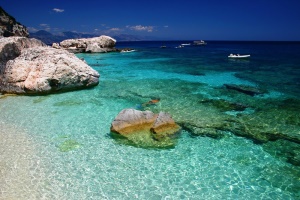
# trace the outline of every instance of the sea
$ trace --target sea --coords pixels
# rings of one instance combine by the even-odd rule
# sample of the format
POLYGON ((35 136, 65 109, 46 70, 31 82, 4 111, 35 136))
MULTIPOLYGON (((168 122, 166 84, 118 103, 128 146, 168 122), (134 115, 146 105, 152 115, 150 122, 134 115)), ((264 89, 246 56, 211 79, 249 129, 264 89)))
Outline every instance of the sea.
POLYGON ((57 199, 61 200, 114 199, 128 199, 169 200, 188 199, 192 200, 247 199, 293 200, 300 199, 300 42, 207 41, 207 45, 197 46, 191 45, 193 41, 138 41, 134 42, 117 42, 116 48, 130 48, 136 50, 131 52, 75 54, 100 73, 100 83, 93 88, 54 94, 30 96, 0 95, 0 199, 57 199), (159 112, 167 112, 182 128, 176 137, 174 145, 165 147, 157 146, 143 146, 143 141, 130 142, 125 138, 114 137, 110 130, 112 121, 122 110, 129 108, 159 112), (227 88, 227 84, 259 89, 261 93, 250 95, 240 91, 227 88), (252 55, 244 59, 231 59, 227 57, 231 54, 252 55), (158 97, 160 102, 147 106, 140 106, 158 97), (178 48, 182 44, 187 44, 182 48, 178 48))

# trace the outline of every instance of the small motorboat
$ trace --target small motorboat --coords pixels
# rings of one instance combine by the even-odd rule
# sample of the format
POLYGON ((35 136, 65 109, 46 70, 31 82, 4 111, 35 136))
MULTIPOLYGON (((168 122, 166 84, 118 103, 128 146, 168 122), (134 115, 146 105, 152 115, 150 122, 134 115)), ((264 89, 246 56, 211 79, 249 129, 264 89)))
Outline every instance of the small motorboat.
POLYGON ((230 58, 247 58, 251 56, 249 55, 245 55, 235 54, 231 54, 227 57, 230 58))
POLYGON ((134 52, 136 50, 132 49, 124 49, 119 52, 123 53, 134 52))
POLYGON ((199 41, 193 41, 193 45, 199 46, 208 44, 204 41, 202 40, 199 41))
POLYGON ((182 45, 180 45, 178 46, 174 48, 184 48, 184 46, 182 45))

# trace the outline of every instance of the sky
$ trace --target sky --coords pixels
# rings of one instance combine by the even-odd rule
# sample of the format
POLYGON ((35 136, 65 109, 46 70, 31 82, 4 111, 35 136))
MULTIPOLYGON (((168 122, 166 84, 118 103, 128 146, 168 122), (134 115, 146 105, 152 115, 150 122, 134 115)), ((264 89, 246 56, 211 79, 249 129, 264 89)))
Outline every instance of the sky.
POLYGON ((11 15, 19 22, 27 27, 30 32, 35 32, 39 30, 45 30, 55 34, 65 31, 71 31, 111 36, 125 34, 144 36, 166 40, 232 40, 277 41, 300 41, 300 0, 232 0, 228 1, 224 0, 89 0, 83 1, 69 0, 0 0, 0 6, 11 15))

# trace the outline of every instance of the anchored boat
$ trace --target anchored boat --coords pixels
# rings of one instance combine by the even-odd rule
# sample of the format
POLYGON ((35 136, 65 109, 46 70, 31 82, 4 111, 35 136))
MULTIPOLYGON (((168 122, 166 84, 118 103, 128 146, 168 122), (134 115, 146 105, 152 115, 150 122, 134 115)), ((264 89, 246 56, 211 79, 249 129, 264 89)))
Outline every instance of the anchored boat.
POLYGON ((198 46, 202 45, 206 45, 207 43, 205 41, 201 40, 199 41, 193 41, 193 45, 198 45, 198 46))
POLYGON ((237 55, 233 54, 231 54, 227 57, 230 58, 247 58, 251 56, 249 55, 245 55, 235 54, 237 55))

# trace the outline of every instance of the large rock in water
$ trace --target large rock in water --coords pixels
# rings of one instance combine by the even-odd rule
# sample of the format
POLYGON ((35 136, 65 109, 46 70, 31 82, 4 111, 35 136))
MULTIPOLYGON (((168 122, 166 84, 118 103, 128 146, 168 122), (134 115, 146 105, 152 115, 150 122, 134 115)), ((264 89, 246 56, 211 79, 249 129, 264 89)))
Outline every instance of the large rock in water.
POLYGON ((69 39, 62 41, 59 45, 55 42, 52 46, 55 48, 62 48, 74 53, 82 52, 97 53, 116 51, 115 47, 116 41, 116 40, 108 36, 103 35, 99 37, 89 38, 73 39, 69 39))
POLYGON ((122 136, 130 141, 134 145, 147 148, 152 147, 167 147, 174 146, 175 142, 174 138, 172 136, 179 132, 180 128, 174 121, 168 113, 160 112, 159 114, 155 114, 150 111, 141 111, 133 109, 123 109, 117 116, 114 120, 111 125, 111 132, 122 136))
POLYGON ((140 131, 151 128, 157 117, 157 115, 150 111, 141 111, 133 109, 124 109, 118 114, 112 123, 111 127, 111 131, 116 132, 122 135, 126 136, 127 134, 131 134, 135 132, 140 131))
POLYGON ((42 46, 46 46, 46 44, 45 44, 39 40, 35 39, 31 39, 22 37, 9 37, 5 38, 0 38, 0 75, 2 74, 5 68, 7 61, 12 60, 19 56, 20 55, 22 50, 26 48, 37 47, 42 46))
POLYGON ((0 6, 0 36, 8 37, 13 36, 17 36, 28 37, 29 35, 27 28, 18 22, 17 22, 15 18, 11 16, 4 10, 0 6))
POLYGON ((180 128, 175 122, 172 118, 170 114, 164 112, 160 112, 156 118, 154 123, 150 129, 152 133, 154 138, 159 141, 171 136, 179 130, 180 128))
POLYGON ((49 47, 45 47, 42 43, 37 40, 31 40, 27 38, 4 38, 0 39, 0 56, 1 60, 0 81, 0 92, 4 93, 27 94, 40 94, 61 91, 79 89, 94 86, 99 83, 99 73, 93 69, 73 54, 61 49, 56 49, 49 47))

